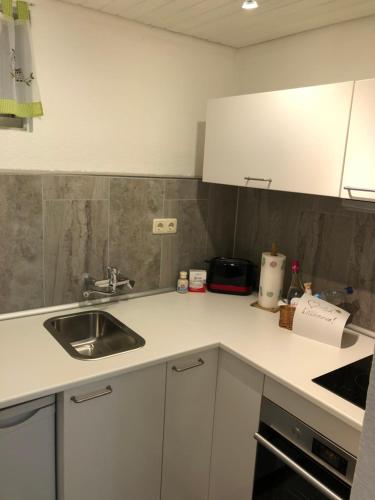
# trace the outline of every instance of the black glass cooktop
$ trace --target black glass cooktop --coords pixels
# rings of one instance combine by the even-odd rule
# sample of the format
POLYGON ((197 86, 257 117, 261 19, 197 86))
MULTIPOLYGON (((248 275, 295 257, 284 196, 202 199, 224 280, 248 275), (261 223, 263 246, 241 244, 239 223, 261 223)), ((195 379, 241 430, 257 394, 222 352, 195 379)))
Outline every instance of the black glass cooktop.
POLYGON ((373 356, 369 356, 360 360, 313 379, 314 382, 363 409, 365 409, 366 403, 367 391, 369 383, 369 379, 372 363, 373 356))

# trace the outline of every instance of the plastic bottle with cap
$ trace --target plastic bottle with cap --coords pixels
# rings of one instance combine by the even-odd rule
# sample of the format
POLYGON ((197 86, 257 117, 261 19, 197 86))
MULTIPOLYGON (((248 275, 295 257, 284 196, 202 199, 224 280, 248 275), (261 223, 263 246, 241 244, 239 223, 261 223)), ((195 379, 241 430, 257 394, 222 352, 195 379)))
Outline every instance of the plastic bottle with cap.
POLYGON ((360 309, 360 304, 358 294, 353 288, 352 286, 347 286, 347 287, 336 289, 325 290, 315 295, 316 296, 348 312, 350 316, 347 323, 352 323, 356 314, 360 309))
POLYGON ((335 289, 325 290, 317 294, 318 298, 320 298, 334 305, 345 308, 346 307, 342 307, 347 303, 351 301, 349 297, 353 295, 354 291, 353 287, 349 286, 341 289, 335 289))
POLYGON ((177 282, 177 292, 183 294, 188 292, 188 287, 189 283, 187 277, 187 272, 185 271, 180 271, 179 276, 179 278, 177 282))

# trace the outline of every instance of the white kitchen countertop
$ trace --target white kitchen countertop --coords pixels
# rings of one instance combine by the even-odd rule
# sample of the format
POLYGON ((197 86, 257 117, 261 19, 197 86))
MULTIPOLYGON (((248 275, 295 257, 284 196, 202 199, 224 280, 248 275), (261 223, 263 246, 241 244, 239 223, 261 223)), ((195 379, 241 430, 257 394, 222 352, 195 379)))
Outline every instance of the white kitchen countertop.
POLYGON ((367 356, 373 354, 375 340, 359 333, 353 346, 340 349, 298 336, 278 326, 279 315, 257 309, 249 305, 254 298, 229 295, 191 293, 184 295, 172 292, 163 294, 88 307, 107 311, 145 338, 147 344, 142 348, 102 359, 85 361, 72 358, 43 326, 43 322, 50 317, 79 311, 79 309, 0 321, 0 408, 16 404, 69 388, 167 360, 177 356, 212 347, 219 346, 316 404, 355 428, 361 430, 364 411, 312 382, 313 378, 367 356))

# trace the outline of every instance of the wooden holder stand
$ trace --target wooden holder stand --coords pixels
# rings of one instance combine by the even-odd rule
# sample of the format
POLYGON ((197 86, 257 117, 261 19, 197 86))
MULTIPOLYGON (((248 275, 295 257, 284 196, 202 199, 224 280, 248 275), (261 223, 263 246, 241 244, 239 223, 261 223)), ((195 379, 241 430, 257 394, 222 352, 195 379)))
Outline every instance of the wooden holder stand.
POLYGON ((287 329, 292 330, 293 324, 293 320, 295 311, 295 307, 293 307, 289 305, 282 305, 284 306, 280 306, 280 313, 279 326, 287 329))

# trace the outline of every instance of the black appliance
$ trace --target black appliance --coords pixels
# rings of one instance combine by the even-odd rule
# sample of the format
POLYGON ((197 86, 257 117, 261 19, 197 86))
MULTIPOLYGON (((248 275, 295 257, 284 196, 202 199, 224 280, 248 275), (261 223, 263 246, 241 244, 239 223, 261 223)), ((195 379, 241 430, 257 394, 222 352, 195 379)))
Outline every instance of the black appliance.
POLYGON ((250 260, 235 258, 216 257, 208 261, 209 265, 207 276, 207 289, 212 292, 232 294, 243 295, 250 295, 256 286, 256 279, 255 272, 256 266, 250 260))
POLYGON ((334 500, 345 500, 350 498, 351 487, 356 463, 356 458, 294 416, 265 398, 262 401, 259 430, 254 437, 257 441, 257 450, 253 492, 252 500, 324 500, 328 498, 334 500))
POLYGON ((372 364, 373 356, 369 356, 362 359, 335 370, 313 379, 314 382, 363 409, 365 409, 370 373, 372 364))

